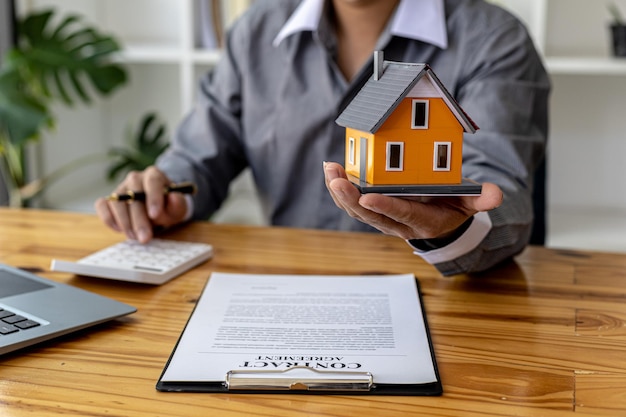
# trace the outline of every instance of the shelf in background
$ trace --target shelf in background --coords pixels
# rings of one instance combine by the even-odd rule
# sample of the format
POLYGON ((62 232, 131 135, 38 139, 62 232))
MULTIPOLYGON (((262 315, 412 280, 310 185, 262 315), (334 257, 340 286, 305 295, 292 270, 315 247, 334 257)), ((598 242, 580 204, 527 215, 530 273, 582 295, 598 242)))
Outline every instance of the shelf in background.
POLYGON ((557 75, 561 74, 582 75, 626 75, 626 58, 602 57, 571 57, 563 56, 561 57, 554 56, 545 58, 545 65, 550 74, 557 75))
POLYGON ((181 49, 174 45, 163 45, 146 43, 144 44, 126 44, 122 52, 121 57, 124 62, 133 63, 179 63, 183 55, 181 49))
POLYGON ((218 61, 222 53, 218 50, 208 50, 196 49, 191 55, 193 62, 197 64, 213 65, 217 64, 218 61))
POLYGON ((121 56, 122 61, 129 63, 165 63, 180 64, 183 60, 188 60, 193 64, 215 65, 218 61, 221 54, 219 50, 209 50, 197 49, 190 51, 186 51, 174 45, 163 45, 146 43, 144 44, 132 43, 125 46, 121 56))

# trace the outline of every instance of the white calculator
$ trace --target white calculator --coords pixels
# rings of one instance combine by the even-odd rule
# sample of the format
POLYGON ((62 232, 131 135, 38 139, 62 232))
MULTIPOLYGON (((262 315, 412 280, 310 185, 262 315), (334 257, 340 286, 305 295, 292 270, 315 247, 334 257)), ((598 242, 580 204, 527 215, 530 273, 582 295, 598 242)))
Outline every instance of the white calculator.
POLYGON ((179 241, 162 239, 153 239, 145 245, 133 240, 129 240, 115 244, 74 262, 54 259, 51 264, 51 270, 74 273, 82 275, 158 285, 162 284, 205 261, 211 258, 213 254, 212 246, 204 243, 179 241))

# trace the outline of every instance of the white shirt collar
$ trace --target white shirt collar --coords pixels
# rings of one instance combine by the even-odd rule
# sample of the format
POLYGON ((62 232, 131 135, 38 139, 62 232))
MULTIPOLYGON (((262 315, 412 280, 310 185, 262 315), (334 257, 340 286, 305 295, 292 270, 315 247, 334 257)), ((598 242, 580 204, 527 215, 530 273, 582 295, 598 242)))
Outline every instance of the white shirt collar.
MULTIPOLYGON (((407 38, 423 41, 444 49, 448 46, 444 6, 444 0, 401 0, 394 15, 390 30, 391 34, 407 38)), ((278 46, 284 39, 296 33, 304 31, 314 31, 318 29, 325 0, 303 0, 298 7, 283 26, 273 42, 274 46, 278 46)))

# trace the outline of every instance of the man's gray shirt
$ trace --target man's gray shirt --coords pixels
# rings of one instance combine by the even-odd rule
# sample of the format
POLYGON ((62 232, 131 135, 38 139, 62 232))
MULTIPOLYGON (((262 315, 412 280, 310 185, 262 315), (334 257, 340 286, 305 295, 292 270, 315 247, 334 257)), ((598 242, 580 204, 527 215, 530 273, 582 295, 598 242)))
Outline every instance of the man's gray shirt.
MULTIPOLYGON (((170 147, 156 163, 173 181, 190 180, 198 183, 199 191, 194 198, 194 219, 206 219, 217 210, 227 196, 230 182, 246 167, 251 168, 268 222, 274 225, 358 231, 375 231, 371 227, 350 217, 335 205, 324 183, 323 161, 344 162, 345 131, 333 121, 371 75, 372 62, 367 63, 351 83, 346 82, 335 61, 336 42, 327 17, 323 17, 318 30, 299 32, 286 38, 275 47, 271 44, 298 4, 298 0, 256 0, 253 5, 230 29, 220 63, 202 79, 195 108, 182 122, 170 147)), ((443 49, 424 42, 383 33, 376 48, 384 50, 386 60, 429 64, 446 87, 480 128, 478 133, 464 137, 463 175, 476 181, 496 183, 504 192, 503 204, 489 213, 493 228, 477 248, 455 260, 434 265, 445 275, 483 270, 520 252, 528 242, 533 218, 532 201, 533 174, 543 155, 546 146, 549 79, 524 27, 509 13, 479 0, 445 0, 449 48, 443 49)))

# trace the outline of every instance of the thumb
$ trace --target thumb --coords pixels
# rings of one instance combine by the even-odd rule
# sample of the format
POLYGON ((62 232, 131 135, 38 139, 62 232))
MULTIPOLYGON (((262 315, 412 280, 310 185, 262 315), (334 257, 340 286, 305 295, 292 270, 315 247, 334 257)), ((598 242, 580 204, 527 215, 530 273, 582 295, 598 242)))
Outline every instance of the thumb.
POLYGON ((503 198, 503 193, 501 189, 496 185, 491 183, 483 183, 481 195, 477 197, 472 199, 472 203, 473 209, 479 212, 488 211, 494 209, 498 207, 502 204, 503 198))

